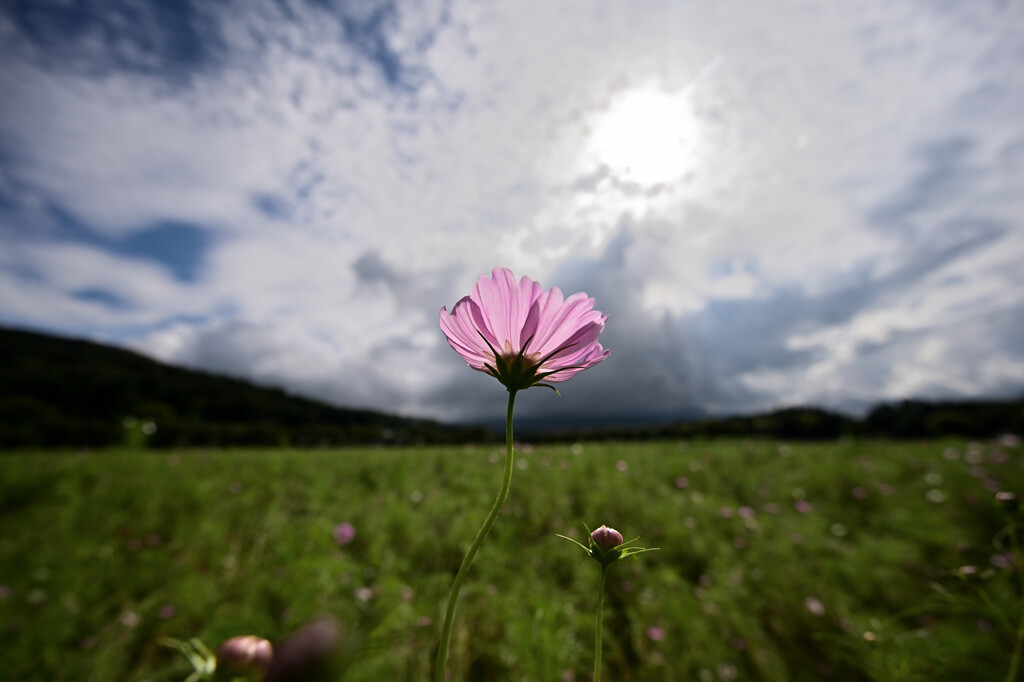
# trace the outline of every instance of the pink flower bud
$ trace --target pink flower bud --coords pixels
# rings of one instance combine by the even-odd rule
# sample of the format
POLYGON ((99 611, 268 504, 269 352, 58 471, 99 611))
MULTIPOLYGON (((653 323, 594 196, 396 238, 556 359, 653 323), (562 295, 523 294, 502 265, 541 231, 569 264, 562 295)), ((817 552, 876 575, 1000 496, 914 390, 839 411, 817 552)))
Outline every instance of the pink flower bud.
POLYGON ((217 648, 216 655, 218 666, 230 672, 248 673, 265 672, 270 665, 273 655, 273 649, 271 643, 265 639, 252 635, 231 637, 217 648))
POLYGON ((622 544, 623 542, 623 536, 616 530, 603 525, 592 532, 591 537, 594 543, 603 551, 607 551, 622 544))

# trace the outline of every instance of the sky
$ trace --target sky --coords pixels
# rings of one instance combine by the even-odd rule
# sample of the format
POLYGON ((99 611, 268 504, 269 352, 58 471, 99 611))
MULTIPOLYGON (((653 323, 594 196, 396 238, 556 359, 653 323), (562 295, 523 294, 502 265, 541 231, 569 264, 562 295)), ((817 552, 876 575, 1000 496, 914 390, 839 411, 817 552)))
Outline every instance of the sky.
POLYGON ((463 423, 502 418, 506 395, 495 379, 469 369, 438 330, 438 311, 468 294, 478 277, 501 265, 567 293, 586 291, 609 318, 601 339, 611 357, 553 391, 530 390, 516 401, 523 419, 588 420, 608 424, 814 405, 858 415, 881 400, 1016 397, 1024 393, 1024 4, 1018 1, 831 0, 514 1, 240 0, 217 2, 0 0, 0 324, 120 345, 172 364, 224 373, 346 406, 463 423))

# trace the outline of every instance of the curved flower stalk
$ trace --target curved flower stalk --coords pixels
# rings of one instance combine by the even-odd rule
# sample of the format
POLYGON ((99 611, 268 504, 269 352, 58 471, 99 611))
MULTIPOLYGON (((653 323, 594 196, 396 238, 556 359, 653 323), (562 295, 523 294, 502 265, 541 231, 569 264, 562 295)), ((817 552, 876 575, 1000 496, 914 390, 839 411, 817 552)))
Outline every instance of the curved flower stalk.
POLYGON ((480 546, 494 524, 509 493, 513 468, 513 410, 517 391, 539 385, 554 389, 551 384, 567 381, 576 374, 597 364, 610 354, 596 341, 608 317, 593 309, 594 300, 581 292, 565 298, 557 287, 545 292, 539 283, 524 277, 517 282, 511 271, 505 268, 494 268, 491 278, 481 276, 470 294, 457 302, 450 313, 443 307, 439 315, 440 326, 452 348, 474 369, 494 376, 509 393, 506 417, 506 453, 502 483, 496 500, 461 563, 450 592, 433 674, 433 682, 443 682, 455 612, 461 588, 480 546))
POLYGON ((623 542, 623 537, 619 531, 603 525, 592 532, 584 525, 589 534, 588 544, 584 545, 576 540, 560 534, 558 536, 576 544, 601 565, 595 626, 594 682, 599 682, 601 678, 603 624, 603 608, 606 578, 609 565, 634 555, 649 551, 655 551, 660 548, 647 548, 632 546, 641 536, 627 542, 623 542))

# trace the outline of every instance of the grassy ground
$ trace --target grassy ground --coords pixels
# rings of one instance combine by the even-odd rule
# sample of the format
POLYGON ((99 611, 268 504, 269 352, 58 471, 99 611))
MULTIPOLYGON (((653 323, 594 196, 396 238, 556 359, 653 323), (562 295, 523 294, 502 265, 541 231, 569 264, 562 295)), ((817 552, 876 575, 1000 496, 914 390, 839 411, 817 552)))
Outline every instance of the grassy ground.
MULTIPOLYGON (((471 571, 458 612, 452 651, 452 680, 589 681, 598 565, 555 533, 583 537, 581 523, 616 526, 627 538, 644 533, 642 545, 662 548, 610 568, 605 616, 605 680, 1003 680, 1022 603, 994 490, 1024 491, 1024 448, 1011 444, 849 442, 817 444, 721 441, 572 445, 520 449, 510 499, 471 571), (964 581, 957 569, 977 565, 980 578, 964 581)), ((333 614, 342 620, 352 657, 344 680, 426 680, 451 578, 498 488, 502 467, 500 447, 391 450, 30 453, 0 455, 0 678, 23 680, 183 680, 190 670, 181 657, 157 644, 160 636, 199 637, 212 646, 236 634, 258 634, 276 641, 317 615, 333 614), (354 524, 355 540, 340 547, 331 534, 340 522, 354 524)))

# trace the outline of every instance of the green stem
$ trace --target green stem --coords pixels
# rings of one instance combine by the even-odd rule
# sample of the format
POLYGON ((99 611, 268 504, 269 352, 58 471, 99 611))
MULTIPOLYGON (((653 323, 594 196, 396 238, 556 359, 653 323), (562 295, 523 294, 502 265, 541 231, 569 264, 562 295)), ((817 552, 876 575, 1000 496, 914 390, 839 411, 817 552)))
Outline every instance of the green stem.
POLYGON ((455 612, 461 588, 471 565, 483 541, 496 521, 502 507, 509 494, 513 469, 513 409, 516 390, 509 390, 509 395, 506 420, 506 451, 503 480, 497 499, 463 559, 455 578, 449 595, 440 644, 435 662, 433 682, 444 682, 446 672, 449 647, 455 612))
POLYGON ((1004 682, 1015 682, 1024 644, 1024 569, 1021 565, 1023 558, 1019 550, 1014 518, 1011 514, 1009 521, 1009 530, 1015 570, 1017 572, 1020 585, 1021 612, 1016 634, 1016 640, 1010 668, 1004 682))
POLYGON ((593 682, 600 682, 601 678, 602 648, 603 622, 603 608, 607 568, 606 564, 602 563, 601 569, 595 626, 595 638, 594 671, 593 682))

